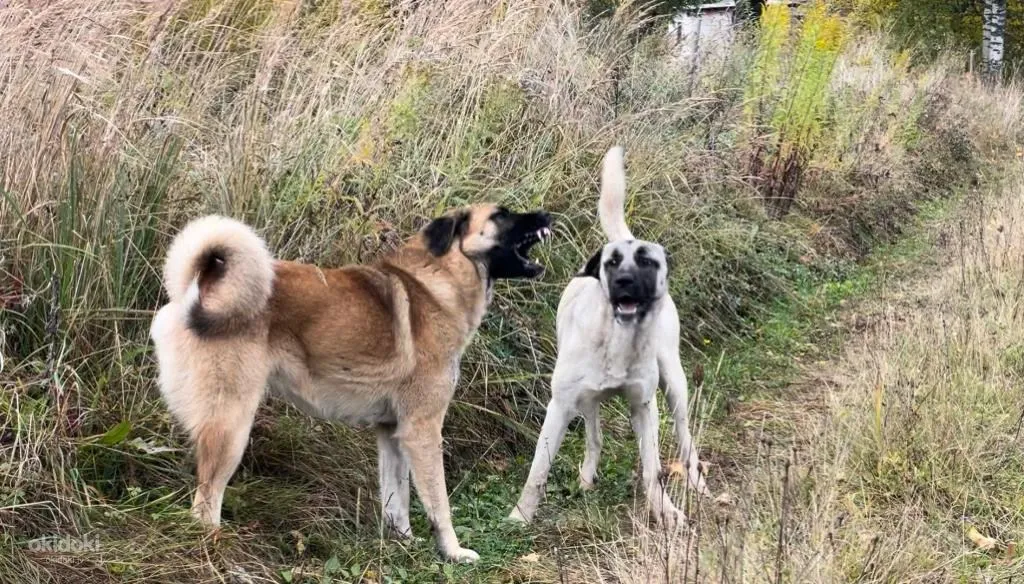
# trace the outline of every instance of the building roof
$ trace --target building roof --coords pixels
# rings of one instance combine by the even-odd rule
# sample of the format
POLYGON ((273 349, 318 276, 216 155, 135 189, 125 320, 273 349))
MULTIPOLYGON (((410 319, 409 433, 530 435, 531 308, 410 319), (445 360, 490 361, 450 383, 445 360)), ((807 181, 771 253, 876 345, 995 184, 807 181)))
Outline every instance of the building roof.
POLYGON ((711 2, 689 7, 689 10, 694 11, 724 10, 733 9, 737 6, 735 0, 721 0, 717 2, 711 2))
MULTIPOLYGON (((684 13, 691 15, 698 13, 733 11, 736 9, 736 0, 720 0, 715 2, 709 2, 690 6, 684 9, 684 13)), ((768 5, 783 4, 793 7, 804 4, 807 0, 765 0, 768 5)))

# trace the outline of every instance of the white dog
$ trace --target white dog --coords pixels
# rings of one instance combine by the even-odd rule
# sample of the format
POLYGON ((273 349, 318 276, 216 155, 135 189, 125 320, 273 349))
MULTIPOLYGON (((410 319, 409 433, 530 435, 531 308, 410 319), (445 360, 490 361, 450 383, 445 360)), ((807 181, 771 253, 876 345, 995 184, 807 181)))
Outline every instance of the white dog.
POLYGON ((674 420, 690 486, 705 496, 707 491, 688 424, 687 382, 679 357, 679 321, 676 306, 668 293, 666 253, 660 244, 634 239, 624 217, 625 179, 622 147, 613 147, 606 155, 603 162, 599 218, 609 242, 589 260, 582 272, 569 283, 561 297, 557 313, 558 356, 552 379, 552 393, 527 482, 510 519, 523 522, 531 521, 544 492, 550 468, 572 419, 582 414, 586 429, 586 452, 580 475, 581 488, 593 489, 602 440, 598 413, 602 402, 616 395, 623 395, 630 403, 632 427, 638 438, 645 492, 651 509, 657 520, 667 527, 675 526, 678 512, 661 484, 656 390, 661 379, 674 420))

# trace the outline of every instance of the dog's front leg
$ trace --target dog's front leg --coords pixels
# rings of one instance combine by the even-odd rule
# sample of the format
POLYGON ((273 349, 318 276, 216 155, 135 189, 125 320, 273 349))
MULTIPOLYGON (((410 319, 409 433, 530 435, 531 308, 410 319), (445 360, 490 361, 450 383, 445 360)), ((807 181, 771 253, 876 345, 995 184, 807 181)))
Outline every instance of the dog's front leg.
MULTIPOLYGON (((564 438, 569 423, 575 415, 575 409, 553 398, 548 405, 541 433, 539 437, 529 475, 519 500, 509 516, 509 520, 527 523, 531 521, 544 494, 549 471, 564 438)), ((553 387, 553 393, 557 392, 553 387)))
POLYGON ((401 423, 396 436, 410 464, 417 492, 433 529, 439 551, 449 560, 466 563, 478 561, 479 555, 474 551, 460 546, 453 528, 444 474, 441 430, 443 419, 443 413, 435 419, 420 419, 401 423))
POLYGON ((701 495, 708 496, 709 492, 701 469, 695 442, 690 431, 688 415, 688 391, 686 378, 678 354, 678 336, 676 336, 674 345, 670 340, 658 351, 658 363, 661 380, 665 390, 667 405, 673 417, 680 448, 680 454, 687 472, 689 487, 701 495))
POLYGON ((394 435, 395 430, 394 426, 378 426, 376 430, 377 434, 380 496, 382 509, 382 516, 386 528, 399 537, 405 538, 412 536, 409 514, 410 495, 409 466, 394 435))
POLYGON ((658 413, 656 400, 653 395, 650 400, 641 404, 631 404, 631 423, 637 438, 642 466, 642 473, 645 491, 651 511, 659 522, 667 529, 674 529, 678 518, 678 510, 671 501, 661 482, 661 466, 659 452, 658 427, 658 413))
POLYGON ((595 400, 581 408, 585 420, 586 440, 586 449, 580 475, 580 487, 584 490, 591 490, 595 486, 598 464, 601 452, 603 440, 600 423, 600 403, 595 400))

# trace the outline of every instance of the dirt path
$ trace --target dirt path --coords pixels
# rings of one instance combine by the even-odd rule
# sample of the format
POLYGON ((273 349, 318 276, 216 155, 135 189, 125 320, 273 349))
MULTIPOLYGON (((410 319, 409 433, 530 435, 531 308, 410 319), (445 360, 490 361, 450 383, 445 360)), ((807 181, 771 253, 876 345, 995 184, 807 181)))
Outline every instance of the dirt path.
POLYGON ((1024 198, 1019 181, 1004 196, 993 201, 972 201, 925 229, 926 253, 889 257, 871 293, 839 314, 849 335, 838 358, 812 367, 783 394, 741 405, 733 416, 750 448, 729 483, 736 503, 709 514, 718 542, 702 545, 711 581, 884 582, 1004 581, 1024 575, 1024 561, 1016 549, 1024 537, 1024 460, 1020 430, 1022 406, 1021 377, 1024 372, 1024 314, 1024 198))

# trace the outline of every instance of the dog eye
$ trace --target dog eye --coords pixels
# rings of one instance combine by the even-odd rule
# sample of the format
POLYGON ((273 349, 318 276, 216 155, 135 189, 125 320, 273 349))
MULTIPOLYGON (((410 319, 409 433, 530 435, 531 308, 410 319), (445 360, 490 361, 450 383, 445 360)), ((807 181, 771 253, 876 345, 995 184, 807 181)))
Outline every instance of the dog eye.
POLYGON ((642 267, 657 267, 657 262, 649 258, 645 257, 638 258, 638 264, 642 267))
POLYGON ((613 257, 608 260, 604 263, 608 267, 617 267, 621 262, 620 258, 613 257))

